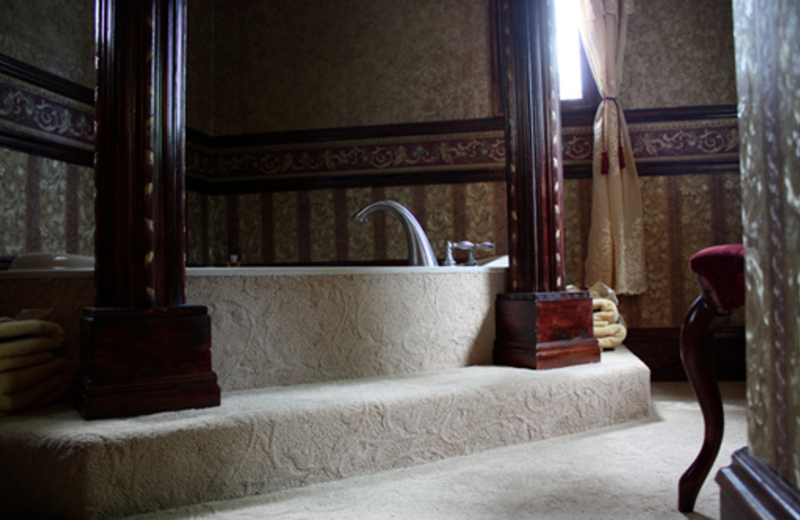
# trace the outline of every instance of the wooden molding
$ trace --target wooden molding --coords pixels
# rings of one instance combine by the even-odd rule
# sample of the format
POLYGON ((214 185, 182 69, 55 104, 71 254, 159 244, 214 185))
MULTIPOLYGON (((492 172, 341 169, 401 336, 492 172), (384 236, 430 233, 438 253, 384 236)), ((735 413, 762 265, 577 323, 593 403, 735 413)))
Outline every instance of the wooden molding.
POLYGON ((0 73, 26 82, 52 92, 92 106, 94 102, 94 93, 93 89, 68 80, 16 59, 4 54, 0 53, 0 73))
MULTIPOLYGON (((711 158, 693 159, 659 160, 636 161, 637 172, 640 177, 657 176, 665 176, 699 174, 740 173, 740 161, 738 157, 734 158, 724 157, 709 157, 711 158)), ((564 175, 566 179, 591 179, 593 175, 592 164, 568 164, 564 166, 564 175)))
MULTIPOLYGON (((676 121, 690 121, 728 119, 738 119, 737 104, 722 104, 720 105, 708 105, 639 109, 625 109, 624 114, 628 124, 635 124, 676 121)), ((567 127, 580 127, 593 125, 597 106, 575 110, 562 110, 562 126, 567 127)))
POLYGON ((717 474, 716 481, 720 487, 721 520, 758 520, 766 518, 783 519, 800 519, 800 492, 790 485, 746 448, 742 448, 733 454, 731 465, 723 469, 717 474))
POLYGON ((14 150, 31 155, 40 156, 83 166, 92 167, 94 158, 94 152, 75 146, 66 145, 46 139, 34 137, 23 133, 0 129, 0 147, 14 150))
POLYGON ((318 176, 298 176, 266 177, 243 180, 229 180, 212 181, 187 175, 187 190, 212 195, 236 195, 240 194, 325 189, 340 189, 387 186, 454 184, 490 182, 501 182, 505 180, 505 172, 491 169, 478 169, 476 170, 454 170, 443 172, 426 172, 422 175, 411 175, 407 173, 341 174, 318 176))
POLYGON ((95 306, 84 310, 81 325, 81 364, 75 397, 77 409, 88 419, 106 418, 220 405, 220 390, 211 366, 211 326, 206 307, 185 304, 184 110, 185 0, 99 0, 97 4, 98 36, 98 79, 96 163, 95 306))
POLYGON ((132 416, 180 409, 216 406, 220 404, 220 389, 211 366, 211 326, 206 307, 185 305, 180 307, 153 309, 84 308, 81 320, 81 373, 76 382, 75 394, 76 406, 84 418, 91 419, 132 416))
POLYGON ((548 369, 588 363, 600 362, 600 352, 597 339, 593 336, 592 301, 587 291, 577 292, 516 293, 498 293, 496 304, 496 337, 493 354, 493 362, 498 365, 540 369, 548 369))
POLYGON ((189 140, 212 149, 246 148, 281 145, 308 144, 336 141, 347 141, 429 135, 440 135, 479 132, 503 131, 503 117, 493 118, 441 121, 348 127, 261 133, 215 136, 210 136, 196 130, 187 130, 187 136, 189 140))
MULTIPOLYGON (((683 381, 687 379, 684 371, 680 353, 680 327, 672 328, 630 328, 623 344, 651 369, 651 381, 683 381)), ((744 327, 723 327, 714 334, 712 350, 714 359, 714 368, 717 380, 744 381, 746 376, 745 343, 745 334, 744 327)))

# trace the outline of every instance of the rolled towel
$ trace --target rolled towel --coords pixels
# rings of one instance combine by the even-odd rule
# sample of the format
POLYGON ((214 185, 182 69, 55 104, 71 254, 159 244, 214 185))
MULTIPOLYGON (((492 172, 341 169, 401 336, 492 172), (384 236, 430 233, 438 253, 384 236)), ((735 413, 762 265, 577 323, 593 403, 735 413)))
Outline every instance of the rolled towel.
POLYGON ((5 394, 10 394, 30 387, 45 379, 62 371, 72 364, 64 357, 57 357, 47 362, 22 369, 8 371, 0 373, 0 395, 5 394))
POLYGON ((627 334, 627 330, 614 302, 603 298, 595 298, 593 301, 593 321, 594 333, 601 349, 611 349, 621 344, 624 340, 627 334))
POLYGON ((0 322, 0 358, 5 358, 29 355, 58 349, 64 341, 64 331, 58 324, 42 320, 32 319, 30 320, 9 320, 0 322))
POLYGON ((24 389, 6 394, 0 392, 0 417, 9 413, 21 412, 51 403, 62 397, 70 385, 74 374, 71 364, 67 361, 60 372, 49 376, 24 389))
POLYGON ((604 327, 595 328, 595 335, 598 340, 599 347, 604 350, 614 348, 622 343, 626 337, 627 331, 623 325, 616 324, 612 324, 604 327))
POLYGON ((0 372, 24 368, 44 363, 56 357, 54 352, 51 351, 34 354, 10 357, 0 357, 0 372))

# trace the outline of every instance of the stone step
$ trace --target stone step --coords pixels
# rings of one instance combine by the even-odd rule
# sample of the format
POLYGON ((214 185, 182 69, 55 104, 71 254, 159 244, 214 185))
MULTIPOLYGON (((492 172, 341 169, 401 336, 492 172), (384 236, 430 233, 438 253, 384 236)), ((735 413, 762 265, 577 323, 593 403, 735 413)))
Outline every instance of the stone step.
POLYGON ((622 346, 613 351, 604 353, 601 363, 544 371, 489 366, 478 366, 427 373, 241 391, 224 393, 220 408, 165 413, 121 420, 83 421, 71 407, 64 405, 0 421, 0 498, 0 517, 108 518, 263 493, 410 466, 513 444, 529 442, 629 421, 649 414, 649 369, 622 346))

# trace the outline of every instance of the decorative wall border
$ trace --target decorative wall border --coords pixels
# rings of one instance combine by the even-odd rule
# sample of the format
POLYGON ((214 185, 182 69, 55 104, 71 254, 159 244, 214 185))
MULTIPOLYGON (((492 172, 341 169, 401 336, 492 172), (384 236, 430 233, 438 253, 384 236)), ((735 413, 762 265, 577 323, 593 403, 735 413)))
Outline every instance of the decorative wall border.
POLYGON ((0 146, 85 166, 93 165, 94 136, 94 114, 92 90, 7 56, 0 54, 0 146))
MULTIPOLYGON (((638 173, 643 176, 691 173, 710 173, 739 171, 739 131, 737 118, 720 119, 704 119, 658 122, 631 123, 629 127, 638 173)), ((593 139, 592 126, 563 128, 563 141, 565 173, 566 178, 591 178, 591 164, 593 149, 593 139)))
MULTIPOLYGON (((434 122, 213 137, 187 129, 187 187, 200 192, 222 194, 351 187, 483 182, 502 182, 505 178, 505 149, 503 117, 476 120, 434 122)), ((85 166, 93 165, 93 90, 0 54, 0 146, 85 166)), ((735 104, 626 111, 640 176, 733 172, 739 169, 738 127, 735 104)), ((564 173, 566 178, 591 178, 592 131, 590 111, 564 112, 564 173)))

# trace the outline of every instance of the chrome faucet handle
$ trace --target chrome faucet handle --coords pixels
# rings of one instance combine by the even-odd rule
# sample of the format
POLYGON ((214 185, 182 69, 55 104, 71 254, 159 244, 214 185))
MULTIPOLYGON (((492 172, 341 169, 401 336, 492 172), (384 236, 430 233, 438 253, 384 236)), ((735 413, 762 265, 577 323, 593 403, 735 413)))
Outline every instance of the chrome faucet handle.
POLYGON ((470 241, 465 240, 456 243, 455 246, 458 249, 464 250, 468 251, 468 258, 464 265, 468 266, 473 266, 478 265, 474 255, 474 252, 476 248, 476 244, 470 241))
MULTIPOLYGON (((475 250, 484 251, 489 251, 495 248, 494 244, 487 242, 476 244, 470 241, 464 240, 452 245, 458 249, 459 249, 468 251, 468 258, 465 265, 469 266, 473 266, 477 265, 477 261, 475 257, 475 250)), ((448 244, 452 244, 449 241, 448 244)))
POLYGON ((446 241, 446 252, 445 257, 442 264, 444 266, 455 266, 456 263, 453 257, 452 251, 454 244, 450 241, 446 241))

